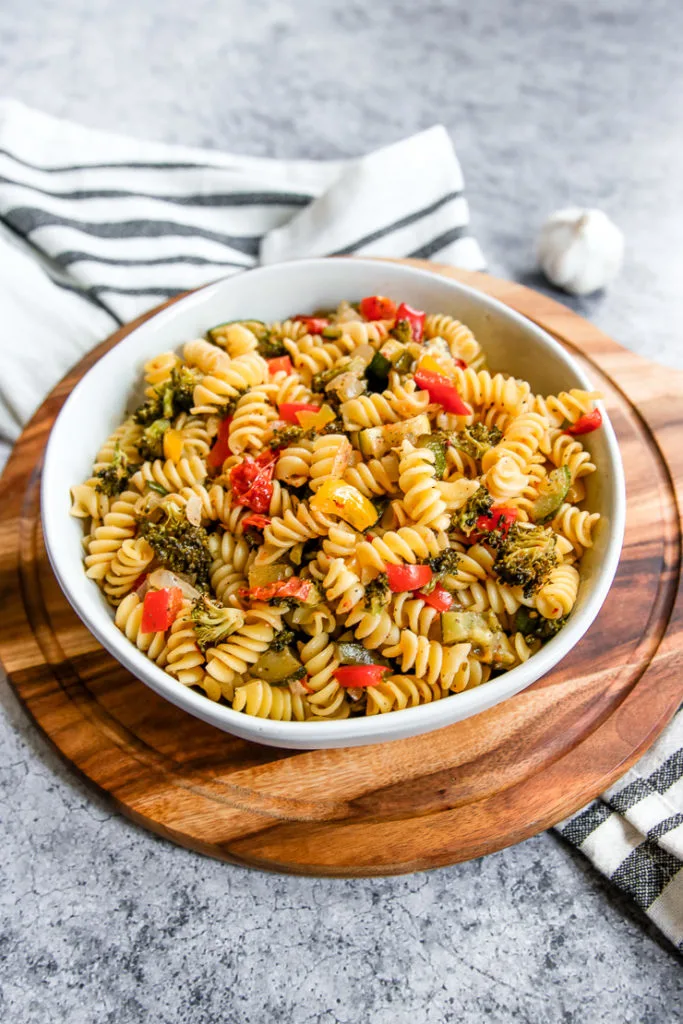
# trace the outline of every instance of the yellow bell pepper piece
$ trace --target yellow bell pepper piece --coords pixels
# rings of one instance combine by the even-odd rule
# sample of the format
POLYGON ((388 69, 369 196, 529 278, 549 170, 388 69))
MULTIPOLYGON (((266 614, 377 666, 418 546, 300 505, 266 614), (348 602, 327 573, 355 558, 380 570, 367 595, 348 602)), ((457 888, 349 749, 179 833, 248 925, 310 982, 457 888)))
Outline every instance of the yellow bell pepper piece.
POLYGON ((362 531, 375 524, 378 518, 376 509, 370 501, 353 485, 334 479, 327 479, 310 499, 310 506, 320 512, 337 515, 358 531, 362 531))
POLYGON ((325 404, 317 412, 307 411, 300 411, 295 414, 300 426, 305 430, 317 430, 321 429, 329 423, 335 420, 336 416, 330 406, 325 404))
POLYGON ((444 355, 439 358, 426 354, 419 359, 418 369, 426 371, 438 373, 442 376, 447 376, 451 375, 455 365, 451 359, 444 355))
POLYGON ((182 432, 177 430, 167 430, 164 435, 163 442, 164 456, 175 463, 179 462, 182 456, 184 444, 184 438, 182 432))

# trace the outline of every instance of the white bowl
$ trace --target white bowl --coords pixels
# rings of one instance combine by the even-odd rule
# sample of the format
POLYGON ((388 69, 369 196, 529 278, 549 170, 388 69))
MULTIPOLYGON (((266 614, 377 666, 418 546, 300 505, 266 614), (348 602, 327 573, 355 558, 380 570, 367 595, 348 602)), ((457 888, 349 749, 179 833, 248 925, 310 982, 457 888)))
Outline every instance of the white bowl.
POLYGON ((82 560, 82 522, 70 516, 69 486, 88 477, 97 447, 121 421, 140 380, 143 363, 158 352, 179 347, 217 322, 241 318, 273 320, 373 294, 386 294, 428 311, 450 313, 469 325, 484 346, 491 367, 527 379, 534 390, 545 394, 592 385, 579 367, 549 335, 497 301, 443 276, 406 266, 369 260, 336 258, 304 260, 258 269, 219 281, 183 299, 137 328, 100 360, 73 390, 55 423, 47 447, 42 479, 42 518, 48 555, 61 587, 79 616, 104 647, 140 680, 179 707, 224 731, 264 744, 297 749, 328 748, 370 744, 424 733, 472 716, 518 693, 554 667, 576 644, 594 620, 606 596, 617 567, 623 537, 625 506, 623 471, 616 437, 603 409, 604 427, 584 439, 599 470, 587 478, 588 506, 603 516, 595 547, 587 552, 580 567, 582 580, 577 604, 566 626, 530 660, 482 686, 427 705, 377 716, 302 723, 265 720, 239 713, 181 685, 138 651, 114 625, 112 612, 94 582, 85 577, 82 560))

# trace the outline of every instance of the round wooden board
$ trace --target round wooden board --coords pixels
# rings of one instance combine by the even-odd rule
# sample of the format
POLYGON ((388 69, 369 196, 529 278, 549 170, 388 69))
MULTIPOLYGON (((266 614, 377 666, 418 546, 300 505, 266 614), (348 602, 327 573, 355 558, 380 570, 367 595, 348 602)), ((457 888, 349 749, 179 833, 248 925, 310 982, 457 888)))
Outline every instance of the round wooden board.
POLYGON ((60 383, 27 426, 4 473, 0 516, 0 590, 3 606, 0 657, 22 703, 65 759, 112 797, 127 816, 180 844, 235 863, 303 874, 362 876, 415 871, 474 858, 529 837, 582 807, 622 774, 652 742, 683 700, 682 600, 680 596, 682 448, 680 444, 682 375, 640 360, 560 304, 519 285, 429 264, 428 268, 466 282, 498 298, 548 330, 578 357, 603 392, 621 444, 627 477, 628 511, 624 551, 613 588, 594 626, 558 669, 506 703, 468 720, 423 737, 365 748, 304 752, 280 750, 247 743, 199 722, 157 696, 114 661, 95 641, 68 605, 49 567, 42 541, 39 512, 40 465, 49 430, 67 394, 98 357, 137 325, 127 325, 96 349, 60 383))

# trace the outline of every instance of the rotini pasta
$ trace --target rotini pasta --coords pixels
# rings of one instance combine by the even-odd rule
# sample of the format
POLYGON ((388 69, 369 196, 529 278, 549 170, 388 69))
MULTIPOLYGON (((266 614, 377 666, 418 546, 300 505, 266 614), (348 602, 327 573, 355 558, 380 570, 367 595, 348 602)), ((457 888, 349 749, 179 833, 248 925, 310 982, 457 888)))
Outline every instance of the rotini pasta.
MULTIPOLYGON (((590 447, 564 429, 591 414, 598 392, 571 389, 551 396, 534 395, 528 382, 486 369, 484 351, 468 326, 439 311, 425 316, 423 339, 399 313, 373 321, 358 308, 345 301, 330 313, 266 323, 256 320, 230 321, 144 363, 144 402, 101 444, 88 479, 71 487, 71 513, 84 524, 85 570, 113 608, 115 624, 134 645, 178 682, 244 714, 285 722, 320 722, 407 710, 486 683, 491 677, 525 662, 562 626, 577 600, 582 554, 592 546, 600 516, 584 507, 585 479, 596 470, 590 447), (424 374, 438 370, 441 381, 434 391, 424 374)), ((382 298, 377 308, 391 312, 392 302, 382 298)))

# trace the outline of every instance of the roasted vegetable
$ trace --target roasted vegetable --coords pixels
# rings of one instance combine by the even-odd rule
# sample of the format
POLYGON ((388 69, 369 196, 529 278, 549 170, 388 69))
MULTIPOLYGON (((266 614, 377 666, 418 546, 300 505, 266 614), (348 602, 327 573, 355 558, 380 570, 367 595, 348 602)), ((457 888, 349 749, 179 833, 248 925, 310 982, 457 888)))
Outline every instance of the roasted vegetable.
POLYGON ((118 443, 116 443, 112 460, 110 464, 96 473, 97 480, 96 487, 97 491, 111 497, 121 493, 125 488, 130 477, 137 467, 130 464, 128 458, 118 443))
POLYGON ((474 459, 480 459, 486 451, 498 444, 502 437, 502 433, 498 427, 488 427, 479 422, 465 427, 462 431, 448 433, 448 443, 474 459))
POLYGON ((161 418, 153 422, 144 429, 141 439, 137 443, 137 449, 141 458, 150 461, 163 457, 164 453, 164 434, 170 429, 171 425, 168 419, 161 418))
POLYGON ((301 678, 306 674, 305 669, 290 647, 286 646, 279 650, 275 650, 271 648, 263 653, 251 669, 251 674, 272 684, 280 684, 293 679, 301 678))
POLYGON ((287 425, 280 427, 274 427, 269 443, 271 448, 279 448, 297 444, 303 436, 304 432, 302 427, 298 425, 287 425))
POLYGON ((291 629, 284 628, 275 633, 268 650, 278 652, 283 650, 294 642, 296 634, 291 629))
POLYGON ((156 388, 153 396, 147 399, 134 413, 135 421, 141 425, 148 426, 158 419, 171 419, 181 412, 189 412, 194 404, 193 396, 195 387, 201 377, 200 371, 187 367, 173 369, 170 379, 156 388))
POLYGON ((537 496, 533 503, 530 518, 534 523, 543 524, 553 519, 565 499, 571 485, 571 473, 567 465, 552 470, 541 482, 538 487, 537 496))
POLYGON ((406 319, 398 320, 390 333, 392 337, 404 344, 410 343, 413 339, 413 334, 410 322, 406 319))
POLYGON ((310 507, 322 513, 336 515, 351 525, 354 529, 362 531, 374 525, 378 519, 378 514, 371 501, 367 498, 353 485, 334 478, 327 478, 310 500, 310 507))
POLYGON ((432 577, 428 584, 423 588, 425 592, 430 593, 436 588, 437 584, 447 576, 456 572, 461 560, 461 556, 457 551, 452 548, 446 548, 442 553, 428 561, 429 566, 432 570, 432 577))
POLYGON ((483 613, 468 611, 447 611, 441 616, 442 640, 443 644, 472 643, 472 652, 483 662, 505 668, 515 660, 502 627, 496 615, 491 611, 483 613))
POLYGON ((161 565, 175 572, 189 576, 200 590, 207 589, 209 582, 209 571, 212 559, 208 544, 208 535, 202 527, 191 524, 177 506, 172 504, 164 506, 158 506, 147 515, 140 515, 140 535, 145 538, 153 549, 161 565))
POLYGON ((267 359, 276 358, 287 355, 287 350, 285 345, 283 339, 277 337, 273 337, 267 332, 259 341, 257 348, 258 353, 263 357, 267 359))
POLYGON ((236 608, 227 608, 203 596, 192 607, 191 613, 197 644, 203 652, 209 647, 219 644, 244 624, 244 613, 236 608))
POLYGON ((380 352, 376 352, 366 370, 366 377, 368 388, 371 392, 381 392, 386 388, 388 383, 389 373, 392 368, 392 364, 389 358, 380 352))
POLYGON ((514 630, 521 633, 528 639, 540 639, 544 641, 550 639, 560 631, 566 622, 566 616, 562 618, 551 620, 542 617, 537 610, 521 605, 514 617, 514 630))
POLYGON ((182 608, 183 600, 183 594, 181 589, 177 587, 148 590, 144 596, 142 616, 140 626, 140 632, 144 634, 164 632, 170 627, 182 608))
POLYGON ((267 337, 269 332, 265 322, 258 320, 234 320, 219 324, 209 329, 206 333, 207 340, 218 345, 226 339, 228 329, 235 324, 239 324, 243 327, 251 331, 259 341, 267 337))
POLYGON ((482 516, 488 517, 494 500, 486 489, 481 485, 464 505, 453 514, 452 519, 453 528, 457 529, 468 536, 476 528, 478 519, 482 516))
POLYGON ((446 467, 446 442, 442 432, 437 432, 428 435, 422 436, 418 443, 418 447, 427 448, 434 453, 435 458, 434 465, 435 475, 438 480, 442 480, 444 476, 446 467))
POLYGON ((388 577, 387 573, 381 573, 367 584, 365 588, 365 602, 366 606, 372 614, 379 614, 383 611, 389 600, 390 596, 390 591, 388 577))
POLYGON ((494 569, 501 580, 511 586, 523 586, 525 597, 530 597, 543 583, 551 571, 558 563, 558 557, 556 551, 556 535, 552 529, 526 523, 514 522, 507 535, 502 541, 498 549, 494 569))
POLYGON ((310 580, 304 580, 298 577, 291 577, 287 579, 279 579, 261 586, 252 586, 240 589, 239 594, 242 598, 252 601, 266 601, 274 605, 292 601, 309 605, 314 605, 320 603, 320 596, 314 583, 310 580))
POLYGON ((362 644, 351 642, 338 642, 335 646, 335 655, 340 664, 344 666, 381 664, 390 667, 390 662, 375 651, 367 650, 362 644))
POLYGON ((375 664, 367 665, 348 666, 337 668, 334 673, 334 676, 339 685, 346 688, 358 688, 376 685, 381 682, 384 673, 390 671, 388 666, 375 664))
POLYGON ((397 423, 362 429, 358 435, 358 445, 361 453, 367 457, 379 458, 395 447, 399 447, 404 440, 410 440, 413 444, 418 437, 429 434, 431 430, 429 417, 423 413, 409 419, 397 423))

